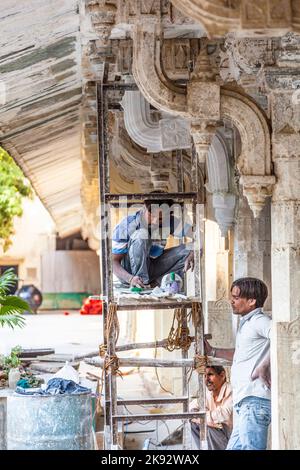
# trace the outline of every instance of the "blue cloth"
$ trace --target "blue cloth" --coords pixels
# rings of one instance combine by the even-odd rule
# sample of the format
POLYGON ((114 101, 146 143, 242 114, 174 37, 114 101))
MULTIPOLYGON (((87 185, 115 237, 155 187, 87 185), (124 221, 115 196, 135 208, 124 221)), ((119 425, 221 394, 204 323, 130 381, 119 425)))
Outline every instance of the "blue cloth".
POLYGON ((226 450, 265 450, 267 446, 268 427, 271 421, 271 400, 252 396, 248 396, 234 406, 235 413, 234 417, 233 430, 229 441, 226 450))
POLYGON ((59 378, 54 377, 48 381, 47 387, 45 390, 39 389, 34 390, 30 389, 30 390, 17 386, 16 392, 23 395, 48 395, 46 396, 55 395, 73 395, 86 393, 87 394, 91 392, 91 390, 78 384, 71 380, 67 380, 59 378))
MULTIPOLYGON (((188 220, 184 227, 179 218, 170 213, 170 216, 163 219, 163 227, 151 227, 152 232, 149 235, 153 241, 159 240, 159 243, 152 243, 150 251, 150 257, 155 258, 162 255, 169 235, 173 235, 177 238, 181 238, 185 236, 192 238, 192 227, 188 220)), ((124 254, 128 253, 128 248, 129 240, 136 231, 144 228, 148 231, 149 227, 147 226, 143 216, 143 209, 134 214, 126 217, 114 228, 112 239, 112 254, 124 254)))

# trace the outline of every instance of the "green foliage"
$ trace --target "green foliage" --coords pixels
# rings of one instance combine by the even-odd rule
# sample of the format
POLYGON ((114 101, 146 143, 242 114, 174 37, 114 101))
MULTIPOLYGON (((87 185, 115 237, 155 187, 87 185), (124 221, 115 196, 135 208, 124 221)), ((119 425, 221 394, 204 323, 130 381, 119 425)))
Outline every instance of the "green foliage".
POLYGON ((19 356, 20 353, 22 348, 19 346, 15 346, 17 347, 12 348, 10 355, 4 356, 1 359, 1 367, 3 370, 7 370, 7 371, 12 368, 18 368, 21 364, 21 362, 19 356))
POLYGON ((14 216, 22 216, 22 197, 32 197, 33 193, 31 188, 21 170, 7 152, 0 146, 0 243, 3 247, 4 251, 8 249, 11 243, 11 237, 14 233, 14 216))
POLYGON ((25 324, 25 320, 22 314, 25 311, 31 310, 28 303, 16 296, 7 295, 11 286, 15 285, 18 278, 12 269, 7 269, 4 273, 0 278, 0 327, 7 326, 12 328, 17 327, 23 327, 25 324))

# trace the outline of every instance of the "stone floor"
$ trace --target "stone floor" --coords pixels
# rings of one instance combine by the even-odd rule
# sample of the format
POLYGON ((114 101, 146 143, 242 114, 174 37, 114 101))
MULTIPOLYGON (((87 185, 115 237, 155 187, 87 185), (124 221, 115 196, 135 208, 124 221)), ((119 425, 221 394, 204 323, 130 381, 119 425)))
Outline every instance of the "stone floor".
POLYGON ((26 324, 24 328, 17 328, 13 330, 7 327, 0 329, 0 354, 4 354, 9 353, 12 347, 19 345, 23 348, 54 348, 56 353, 61 354, 69 353, 72 354, 82 354, 98 350, 98 346, 102 341, 102 315, 80 315, 78 311, 70 311, 65 316, 64 311, 42 311, 36 315, 26 315, 26 324))
MULTIPOLYGON (((19 345, 23 348, 54 348, 56 354, 86 354, 98 350, 98 346, 102 341, 102 315, 80 315, 78 311, 69 311, 67 316, 63 311, 44 311, 34 315, 26 315, 26 326, 22 329, 0 328, 0 354, 7 354, 13 346, 19 345)), ((182 424, 180 420, 164 422, 156 421, 134 423, 130 422, 130 413, 157 413, 163 411, 157 407, 150 406, 146 408, 142 406, 135 406, 127 409, 128 419, 124 426, 124 448, 133 450, 161 448, 161 441, 182 424)), ((155 395, 166 395, 164 391, 159 392, 159 386, 149 387, 153 379, 153 371, 148 369, 141 371, 135 368, 131 369, 123 369, 124 379, 118 379, 118 396, 124 398, 135 398, 143 396, 151 396, 151 391, 155 390, 155 395)), ((80 363, 80 377, 85 377, 86 369, 91 367, 80 363)), ((169 449, 181 448, 180 445, 173 444, 162 448, 169 449)), ((94 389, 97 383, 82 383, 94 389)), ((93 373, 101 376, 100 369, 93 368, 93 373)), ((165 411, 170 412, 176 412, 176 409, 169 406, 165 411)))

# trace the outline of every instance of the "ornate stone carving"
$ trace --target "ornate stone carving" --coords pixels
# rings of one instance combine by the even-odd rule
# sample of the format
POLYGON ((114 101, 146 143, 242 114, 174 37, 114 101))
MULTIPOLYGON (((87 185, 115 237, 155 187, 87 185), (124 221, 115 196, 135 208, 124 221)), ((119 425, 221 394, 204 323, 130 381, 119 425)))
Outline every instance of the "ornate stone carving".
MULTIPOLYGON (((141 91, 147 100, 160 110, 177 114, 191 119, 191 132, 196 148, 200 164, 205 163, 218 119, 225 118, 232 122, 239 131, 241 137, 242 149, 237 165, 241 174, 247 176, 271 176, 270 139, 268 125, 265 117, 253 101, 238 93, 220 88, 215 79, 215 72, 210 63, 206 47, 202 47, 193 72, 187 88, 187 95, 184 90, 167 81, 156 59, 157 55, 156 50, 160 51, 158 32, 153 25, 146 31, 145 27, 138 24, 135 31, 134 42, 140 40, 139 48, 135 47, 133 68, 135 79, 141 91)), ((257 214, 257 207, 262 203, 257 201, 257 205, 251 204, 257 214)), ((252 192, 248 191, 249 198, 253 201, 252 192)), ((260 193, 266 194, 265 187, 260 193)))
POLYGON ((241 38, 236 35, 236 33, 231 33, 226 36, 224 45, 220 52, 220 75, 223 81, 239 81, 241 74, 253 75, 257 75, 262 67, 268 65, 273 65, 275 62, 275 55, 276 39, 261 38, 241 38))
POLYGON ((229 229, 232 227, 235 221, 235 216, 236 202, 237 198, 236 195, 229 193, 214 193, 213 196, 212 202, 214 209, 215 217, 221 232, 222 237, 226 237, 229 229))
POLYGON ((266 120, 261 111, 248 98, 238 95, 234 97, 235 93, 223 90, 221 97, 221 115, 228 118, 238 128, 240 135, 242 144, 241 153, 237 161, 237 165, 241 175, 241 181, 246 197, 255 217, 257 217, 262 209, 266 198, 271 195, 271 190, 275 182, 275 178, 271 174, 270 138, 268 126, 266 120), (239 100, 238 104, 236 100, 239 100))
POLYGON ((132 139, 140 146, 146 148, 148 152, 157 152, 178 149, 190 148, 191 144, 189 121, 171 116, 158 121, 153 119, 150 110, 150 106, 139 91, 126 91, 122 100, 122 105, 124 109, 124 120, 127 131, 132 139))
POLYGON ((133 39, 133 76, 140 89, 147 101, 160 110, 173 114, 181 115, 187 117, 187 101, 184 89, 168 81, 162 72, 159 58, 161 43, 159 39, 159 31, 154 23, 145 25, 138 24, 134 26, 133 39))
POLYGON ((232 319, 233 315, 232 312, 232 308, 229 302, 225 300, 220 300, 216 301, 208 301, 208 330, 212 335, 212 342, 213 346, 221 348, 230 348, 234 347, 234 343, 233 324, 232 319))
MULTIPOLYGON (((295 90, 295 93, 276 93, 276 99, 274 96, 272 99, 273 105, 272 109, 273 109, 272 119, 273 127, 273 132, 276 134, 282 134, 289 135, 294 134, 300 132, 300 106, 298 102, 297 95, 297 90, 295 90)), ((300 96, 300 89, 299 94, 300 96)))
POLYGON ((165 151, 169 150, 191 148, 190 125, 188 120, 177 118, 164 118, 159 121, 159 125, 161 145, 161 150, 165 151))
POLYGON ((212 140, 212 143, 208 153, 207 164, 208 181, 206 185, 206 189, 213 194, 212 202, 216 220, 219 226, 222 236, 226 236, 228 231, 235 221, 236 194, 231 193, 229 161, 229 155, 225 144, 219 135, 215 135, 212 140))
POLYGON ((287 66, 293 68, 299 68, 300 64, 300 35, 295 33, 289 32, 281 38, 280 43, 281 49, 276 63, 280 66, 287 66))
POLYGON ((299 423, 300 415, 298 406, 295 406, 295 397, 299 397, 300 385, 300 379, 299 374, 294 372, 299 369, 300 359, 300 320, 299 317, 290 323, 284 322, 277 323, 275 332, 277 350, 273 349, 274 359, 272 364, 276 369, 276 407, 275 433, 273 437, 273 448, 282 450, 299 449, 300 435, 299 423))
POLYGON ((272 195, 273 187, 275 184, 276 180, 275 176, 268 176, 248 175, 244 175, 240 177, 240 182, 243 188, 243 192, 246 197, 248 201, 249 206, 251 209, 255 218, 259 216, 266 203, 266 199, 272 195))
POLYGON ((262 176, 271 174, 270 134, 267 121, 264 115, 259 109, 254 102, 247 97, 236 92, 223 89, 221 92, 221 117, 226 118, 234 124, 238 130, 240 134, 242 145, 241 153, 238 159, 237 164, 239 170, 242 175, 257 175, 262 176))

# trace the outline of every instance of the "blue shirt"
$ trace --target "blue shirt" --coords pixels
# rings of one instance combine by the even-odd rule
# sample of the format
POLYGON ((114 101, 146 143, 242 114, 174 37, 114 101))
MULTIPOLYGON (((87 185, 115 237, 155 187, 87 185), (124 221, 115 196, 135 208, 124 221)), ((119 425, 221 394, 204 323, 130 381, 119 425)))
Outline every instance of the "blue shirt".
MULTIPOLYGON (((181 238, 185 236, 192 238, 192 228, 190 223, 188 223, 183 227, 180 219, 171 214, 170 217, 163 218, 163 223, 162 227, 152 227, 152 232, 151 234, 153 242, 159 240, 159 243, 153 243, 150 250, 150 255, 153 259, 159 256, 163 253, 169 234, 177 238, 181 238)), ((112 254, 126 254, 128 251, 128 243, 131 236, 135 231, 141 228, 149 228, 143 216, 143 209, 134 214, 126 217, 114 228, 112 239, 112 254)))

